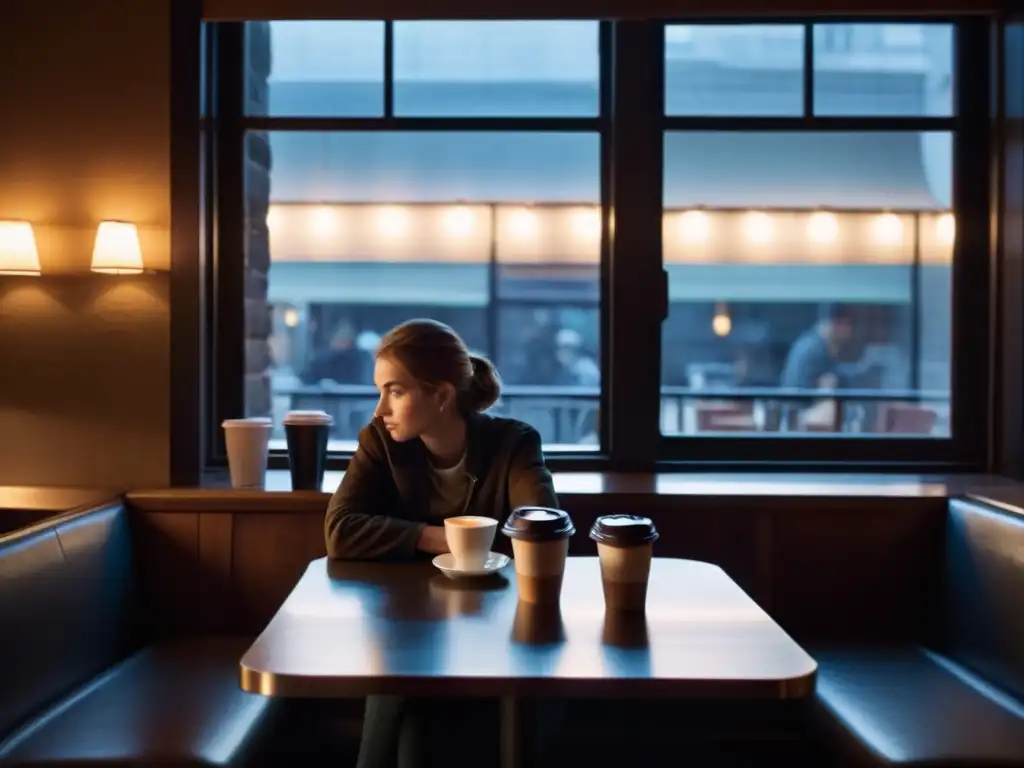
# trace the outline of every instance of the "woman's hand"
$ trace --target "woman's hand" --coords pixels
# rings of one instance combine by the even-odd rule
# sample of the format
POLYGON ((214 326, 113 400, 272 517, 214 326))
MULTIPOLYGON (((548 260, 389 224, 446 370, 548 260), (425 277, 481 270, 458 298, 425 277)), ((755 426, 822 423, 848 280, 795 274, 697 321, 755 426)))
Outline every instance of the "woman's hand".
POLYGON ((435 526, 427 525, 422 530, 417 541, 417 549, 432 554, 444 554, 450 551, 447 543, 445 530, 443 526, 435 526))

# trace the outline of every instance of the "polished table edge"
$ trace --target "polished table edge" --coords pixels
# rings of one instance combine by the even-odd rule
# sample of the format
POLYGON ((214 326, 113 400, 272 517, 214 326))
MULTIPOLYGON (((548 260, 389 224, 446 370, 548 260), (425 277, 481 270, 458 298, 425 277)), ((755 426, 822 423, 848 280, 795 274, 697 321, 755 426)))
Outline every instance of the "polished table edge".
MULTIPOLYGON (((639 678, 557 678, 557 692, 552 692, 544 677, 514 677, 506 678, 442 676, 443 681, 457 689, 455 696, 497 698, 506 696, 521 697, 558 695, 570 698, 593 696, 615 698, 680 698, 790 700, 807 698, 814 693, 818 668, 817 660, 779 625, 773 617, 744 592, 746 596, 804 655, 811 664, 807 671, 795 677, 735 680, 666 678, 654 680, 639 678)), ((320 679, 306 675, 294 675, 256 669, 246 664, 246 658, 268 629, 268 625, 239 660, 239 681, 242 691, 269 697, 292 698, 339 698, 337 691, 340 683, 347 688, 344 698, 356 698, 371 695, 398 695, 444 697, 437 689, 439 677, 434 675, 400 676, 373 679, 366 676, 331 676, 320 679)), ((727 572, 715 563, 674 557, 656 557, 655 560, 685 561, 710 566, 734 584, 727 572)), ((320 557, 312 560, 299 580, 305 579, 311 568, 320 563, 327 564, 331 558, 320 557)), ((597 560, 596 556, 571 556, 576 560, 597 560)), ((409 563, 414 568, 426 568, 427 563, 409 563)), ((276 621, 284 604, 270 621, 276 621)))
MULTIPOLYGON (((741 680, 734 681, 661 679, 657 680, 625 680, 617 678, 558 678, 553 685, 546 683, 552 678, 536 677, 494 678, 444 676, 442 681, 458 693, 446 694, 458 698, 547 697, 583 698, 587 697, 649 699, 670 698, 718 699, 791 700, 805 699, 814 693, 817 674, 817 662, 806 675, 785 679, 741 680)), ((273 698, 360 698, 372 695, 400 695, 442 698, 447 695, 439 689, 439 678, 434 676, 397 676, 376 680, 360 677, 315 679, 308 676, 284 674, 253 669, 239 661, 240 686, 243 691, 273 698), (339 682, 347 688, 344 696, 338 696, 339 682)))
MULTIPOLYGON (((799 499, 817 498, 874 500, 939 499, 970 494, 991 496, 1001 490, 1024 497, 1024 486, 997 476, 973 475, 928 476, 912 475, 795 474, 695 473, 582 473, 554 472, 556 492, 566 505, 594 497, 617 497, 625 501, 636 497, 726 499, 732 498, 799 499)), ((164 512, 323 512, 333 491, 341 481, 343 472, 327 472, 322 491, 291 491, 288 471, 269 470, 266 490, 238 490, 230 488, 219 475, 208 486, 140 489, 127 493, 127 501, 136 509, 164 512)))

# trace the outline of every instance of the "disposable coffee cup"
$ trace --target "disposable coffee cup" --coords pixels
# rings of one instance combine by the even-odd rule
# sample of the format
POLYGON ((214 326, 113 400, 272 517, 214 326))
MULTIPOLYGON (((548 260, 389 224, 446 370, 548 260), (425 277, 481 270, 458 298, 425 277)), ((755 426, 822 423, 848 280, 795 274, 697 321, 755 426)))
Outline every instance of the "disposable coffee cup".
POLYGON ((447 544, 455 562, 455 568, 464 571, 478 571, 483 569, 493 544, 499 520, 481 516, 456 516, 445 520, 444 524, 447 544))
POLYGON ((559 602, 570 538, 575 532, 575 526, 566 511, 540 507, 521 507, 514 510, 503 526, 502 532, 511 539, 517 580, 519 600, 528 603, 555 604, 559 602))
POLYGON ((232 487, 236 489, 265 489, 269 439, 272 428, 272 422, 270 418, 255 417, 251 418, 229 419, 222 422, 232 487))
POLYGON ((620 514, 601 517, 596 520, 589 535, 597 543, 606 609, 610 610, 639 612, 645 609, 654 542, 659 536, 652 520, 642 516, 620 514))
POLYGON ((333 424, 332 416, 323 411, 298 410, 287 413, 283 421, 285 429, 290 471, 293 490, 321 490, 326 466, 327 446, 330 429, 333 424))

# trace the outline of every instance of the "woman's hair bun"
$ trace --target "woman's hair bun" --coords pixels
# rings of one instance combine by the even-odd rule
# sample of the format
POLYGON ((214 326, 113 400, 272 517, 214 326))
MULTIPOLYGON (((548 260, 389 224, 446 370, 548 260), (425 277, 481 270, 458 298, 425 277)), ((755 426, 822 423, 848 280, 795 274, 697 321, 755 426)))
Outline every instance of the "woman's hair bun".
POLYGON ((501 380, 494 365, 486 357, 471 353, 469 357, 472 365, 472 378, 465 396, 467 409, 478 412, 484 411, 491 407, 498 399, 501 393, 501 380))

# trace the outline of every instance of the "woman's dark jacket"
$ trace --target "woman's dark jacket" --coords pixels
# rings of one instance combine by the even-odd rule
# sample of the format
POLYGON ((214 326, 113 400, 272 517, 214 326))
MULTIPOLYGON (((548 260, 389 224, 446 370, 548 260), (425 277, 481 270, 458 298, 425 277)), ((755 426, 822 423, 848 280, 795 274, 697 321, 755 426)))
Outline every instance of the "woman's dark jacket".
MULTIPOLYGON (((429 523, 440 524, 429 516, 432 488, 427 450, 419 438, 402 443, 394 441, 377 418, 359 432, 357 450, 330 502, 324 523, 328 556, 335 558, 354 559, 402 559, 414 557, 421 529, 429 523)), ((474 413, 467 421, 466 470, 470 477, 470 493, 464 514, 490 516, 502 522, 518 506, 558 506, 550 471, 545 466, 539 433, 524 422, 474 413)), ((494 549, 508 551, 507 540, 498 532, 494 549)))

